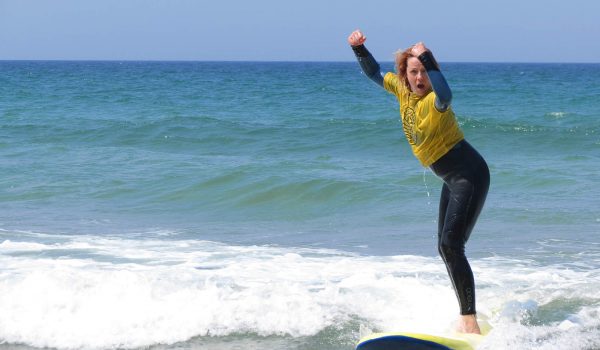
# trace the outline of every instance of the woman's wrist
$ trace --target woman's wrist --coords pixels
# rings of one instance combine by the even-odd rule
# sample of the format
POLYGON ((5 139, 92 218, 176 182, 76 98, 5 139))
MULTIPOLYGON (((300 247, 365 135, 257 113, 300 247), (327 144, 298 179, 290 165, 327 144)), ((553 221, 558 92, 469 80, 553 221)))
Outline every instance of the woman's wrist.
POLYGON ((431 51, 427 50, 418 56, 419 61, 421 62, 427 71, 431 71, 433 70, 438 71, 440 70, 438 65, 431 51))
POLYGON ((357 57, 367 57, 369 56, 369 52, 366 48, 364 44, 359 44, 361 45, 351 45, 351 47, 357 57))

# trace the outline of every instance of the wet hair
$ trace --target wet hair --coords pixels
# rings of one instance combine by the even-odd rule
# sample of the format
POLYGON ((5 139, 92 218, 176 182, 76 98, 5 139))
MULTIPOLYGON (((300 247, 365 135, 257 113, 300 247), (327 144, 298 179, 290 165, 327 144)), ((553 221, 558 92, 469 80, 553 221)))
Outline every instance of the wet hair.
POLYGON ((410 86, 407 77, 407 62, 409 57, 415 57, 411 52, 412 46, 403 51, 399 50, 395 54, 395 68, 399 78, 405 85, 406 87, 410 89, 410 86))

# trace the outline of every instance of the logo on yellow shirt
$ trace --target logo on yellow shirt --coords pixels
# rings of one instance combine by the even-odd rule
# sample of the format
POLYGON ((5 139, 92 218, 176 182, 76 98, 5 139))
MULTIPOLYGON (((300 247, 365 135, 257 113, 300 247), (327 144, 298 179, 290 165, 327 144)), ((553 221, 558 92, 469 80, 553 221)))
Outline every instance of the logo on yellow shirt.
POLYGON ((411 107, 407 107, 404 111, 402 121, 403 125, 403 129, 409 143, 414 146, 418 145, 418 139, 416 130, 415 126, 416 120, 416 115, 415 110, 411 107))

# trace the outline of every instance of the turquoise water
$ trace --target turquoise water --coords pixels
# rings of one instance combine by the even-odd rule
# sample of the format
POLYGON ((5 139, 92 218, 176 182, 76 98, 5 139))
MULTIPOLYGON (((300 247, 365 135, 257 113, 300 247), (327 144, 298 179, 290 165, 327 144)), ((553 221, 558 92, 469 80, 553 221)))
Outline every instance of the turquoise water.
MULTIPOLYGON (((414 159, 402 133, 396 99, 361 75, 357 63, 141 62, 20 62, 0 61, 0 296, 0 347, 215 349, 352 349, 361 326, 377 330, 413 329, 440 332, 450 327, 457 314, 456 300, 434 246, 440 181, 414 159)), ((492 181, 488 201, 467 248, 476 275, 479 311, 495 327, 483 348, 498 349, 600 349, 600 137, 600 64, 515 64, 447 63, 442 66, 454 93, 454 109, 468 140, 482 153, 490 166, 492 181)))

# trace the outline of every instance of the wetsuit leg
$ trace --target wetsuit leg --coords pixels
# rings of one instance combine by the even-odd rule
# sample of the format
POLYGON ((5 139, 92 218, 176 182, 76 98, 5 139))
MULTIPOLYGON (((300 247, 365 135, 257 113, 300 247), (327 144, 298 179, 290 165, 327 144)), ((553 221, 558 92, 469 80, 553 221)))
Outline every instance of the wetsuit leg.
POLYGON ((446 213, 449 202, 449 197, 450 195, 448 185, 444 183, 442 187, 440 198, 439 210, 438 223, 438 240, 443 230, 445 221, 446 221, 446 213))
POLYGON ((432 169, 444 182, 440 199, 440 208, 438 228, 438 250, 445 263, 459 302, 461 315, 475 314, 475 287, 473 274, 465 254, 465 246, 480 213, 486 198, 489 186, 489 171, 486 163, 476 150, 465 141, 461 142, 440 159, 432 165, 432 169))

